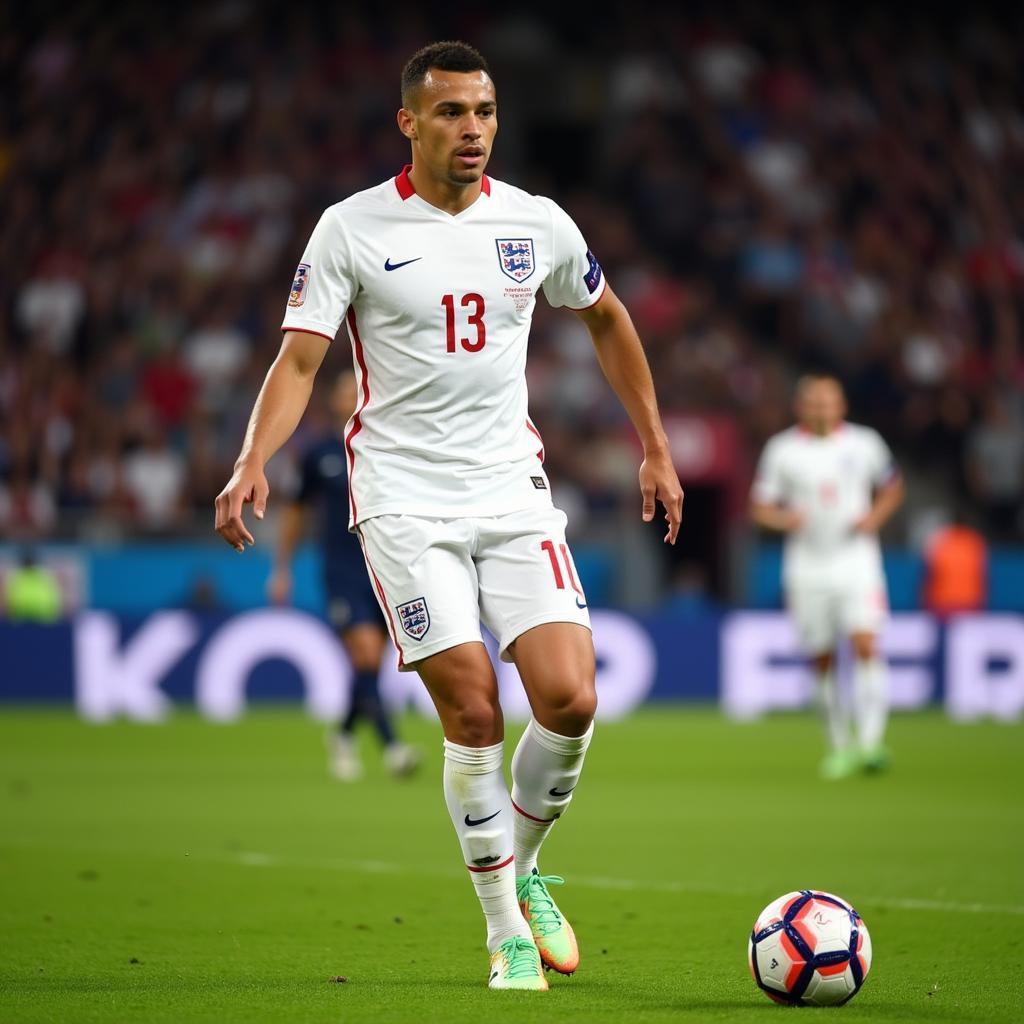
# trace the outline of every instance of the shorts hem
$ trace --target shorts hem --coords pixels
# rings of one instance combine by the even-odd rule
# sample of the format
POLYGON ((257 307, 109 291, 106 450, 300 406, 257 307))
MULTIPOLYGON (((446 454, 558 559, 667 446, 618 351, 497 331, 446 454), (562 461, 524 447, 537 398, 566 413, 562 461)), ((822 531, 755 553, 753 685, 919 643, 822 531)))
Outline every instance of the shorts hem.
POLYGON ((475 634, 455 635, 437 640, 423 647, 418 644, 415 651, 410 651, 407 645, 402 649, 402 663, 398 670, 402 672, 416 671, 417 663, 433 655, 463 644, 475 642, 483 644, 483 639, 479 632, 475 634))
POLYGON ((508 627, 499 640, 499 658, 504 662, 510 663, 514 660, 508 655, 508 648, 522 635, 529 630, 539 625, 558 622, 566 622, 582 626, 592 632, 592 628, 589 620, 585 622, 561 612, 548 612, 534 617, 516 625, 508 627))

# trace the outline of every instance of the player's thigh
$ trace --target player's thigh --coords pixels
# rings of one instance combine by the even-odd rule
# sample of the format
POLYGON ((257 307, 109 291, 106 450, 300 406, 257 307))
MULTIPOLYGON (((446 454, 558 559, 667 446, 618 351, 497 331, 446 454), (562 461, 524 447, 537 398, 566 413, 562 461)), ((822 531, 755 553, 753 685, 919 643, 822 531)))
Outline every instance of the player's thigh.
POLYGON ((481 618, 498 640, 502 660, 511 661, 509 646, 529 630, 544 623, 570 623, 584 627, 589 636, 590 621, 586 598, 565 537, 566 516, 559 509, 528 509, 498 517, 477 520, 478 538, 475 559, 478 575, 481 618))
POLYGON ((503 718, 500 706, 497 680, 485 645, 479 640, 450 647, 417 662, 415 667, 432 699, 441 721, 445 737, 452 742, 475 747, 494 745, 503 739, 503 718))
POLYGON ((885 627, 889 617, 889 607, 885 581, 876 577, 867 577, 854 580, 840 598, 840 614, 843 633, 854 640, 855 652, 858 657, 871 657, 877 653, 876 639, 885 627))
POLYGON ((379 603, 400 656, 399 667, 404 670, 414 668, 417 662, 459 644, 480 640, 477 576, 471 553, 473 531, 468 519, 438 519, 400 515, 375 517, 360 524, 358 529, 369 571, 379 603))
POLYGON ((796 632, 800 648, 811 656, 822 655, 833 651, 840 637, 840 626, 834 594, 828 588, 791 585, 786 588, 786 607, 796 632))
POLYGON ((342 640, 354 669, 358 673, 375 672, 379 669, 384 652, 389 642, 380 619, 374 621, 365 621, 355 622, 343 631, 342 640))
POLYGON ((365 568, 359 565, 359 573, 326 573, 324 581, 327 598, 327 618, 340 636, 356 672, 376 671, 379 667, 383 653, 388 643, 387 630, 379 602, 365 568))
POLYGON ((535 718, 544 727, 562 735, 579 735, 585 732, 596 712, 597 700, 595 683, 596 659, 590 630, 576 622, 545 622, 529 629, 517 637, 509 647, 508 651, 519 672, 535 718))

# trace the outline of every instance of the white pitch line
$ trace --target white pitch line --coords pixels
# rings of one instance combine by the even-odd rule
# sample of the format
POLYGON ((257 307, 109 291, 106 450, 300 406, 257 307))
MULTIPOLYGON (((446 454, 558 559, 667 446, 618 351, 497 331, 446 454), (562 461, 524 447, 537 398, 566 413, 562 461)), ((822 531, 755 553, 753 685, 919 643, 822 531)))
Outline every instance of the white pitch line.
MULTIPOLYGON (((400 864, 378 861, 284 858, 258 852, 246 851, 227 857, 209 858, 243 864, 247 866, 302 868, 345 871, 369 874, 411 874, 409 867, 400 864)), ((575 876, 571 878, 572 884, 594 889, 687 894, 714 894, 736 896, 755 896, 758 890, 703 886, 681 882, 658 882, 619 877, 575 876)), ((999 914, 1024 916, 1024 906, 1008 904, 999 905, 911 898, 896 898, 882 897, 858 901, 858 905, 896 909, 938 912, 999 914)), ((453 879, 463 877, 463 872, 456 869, 431 868, 425 871, 419 867, 415 873, 436 878, 453 879)))

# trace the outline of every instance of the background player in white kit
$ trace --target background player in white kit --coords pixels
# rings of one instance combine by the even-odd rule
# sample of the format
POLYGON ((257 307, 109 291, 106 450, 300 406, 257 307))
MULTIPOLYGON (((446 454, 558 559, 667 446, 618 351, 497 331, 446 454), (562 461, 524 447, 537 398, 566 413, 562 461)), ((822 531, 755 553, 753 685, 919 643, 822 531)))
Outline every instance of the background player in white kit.
POLYGON ((845 776, 861 767, 880 770, 888 762, 883 742, 888 713, 887 673, 877 649, 877 637, 888 615, 887 591, 877 533, 902 502, 904 487, 887 445, 874 429, 842 421, 847 407, 840 382, 830 375, 802 377, 796 391, 797 424, 770 439, 761 456, 752 490, 751 516, 758 525, 786 534, 782 576, 786 602, 802 645, 813 660, 818 696, 823 708, 830 749, 822 765, 822 774, 830 779, 845 776), (835 677, 835 649, 840 638, 849 637, 854 653, 853 701, 854 737, 835 677))
POLYGON ((437 708, 445 735, 444 792, 450 814, 486 919, 491 988, 547 989, 542 964, 568 975, 580 959, 573 932, 546 889, 556 876, 540 876, 535 863, 541 844, 577 787, 596 709, 595 662, 587 605, 564 535, 565 516, 551 504, 540 436, 529 419, 524 371, 531 314, 540 288, 550 304, 574 309, 591 334, 601 368, 626 408, 645 448, 640 473, 643 519, 652 520, 657 498, 666 509, 666 541, 675 543, 683 499, 658 411, 651 377, 636 330, 573 221, 555 204, 484 175, 497 125, 496 93, 486 63, 476 51, 462 43, 437 43, 416 53, 403 70, 399 128, 412 145, 412 163, 398 175, 325 211, 299 264, 284 321, 285 339, 257 400, 234 475, 216 501, 216 529, 238 551, 253 540, 240 515, 245 501, 262 517, 269 491, 263 465, 294 431, 308 400, 314 376, 343 319, 353 348, 361 399, 346 433, 350 488, 350 523, 362 542, 368 570, 400 656, 400 667, 418 671, 437 708), (497 638, 502 658, 515 662, 534 712, 513 756, 511 796, 503 774, 503 723, 494 671, 480 638, 481 620, 497 638))

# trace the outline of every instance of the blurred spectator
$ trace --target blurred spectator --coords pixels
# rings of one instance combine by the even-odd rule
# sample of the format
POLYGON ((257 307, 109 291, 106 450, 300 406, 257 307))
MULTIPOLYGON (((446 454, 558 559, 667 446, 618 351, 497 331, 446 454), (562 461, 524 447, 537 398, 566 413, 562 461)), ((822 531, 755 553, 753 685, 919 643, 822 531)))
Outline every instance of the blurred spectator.
POLYGON ((123 458, 122 473, 126 494, 143 530, 157 532, 163 532, 179 524, 182 512, 187 467, 184 458, 169 446, 165 432, 156 424, 149 428, 142 444, 123 458))
POLYGON ((1012 416, 1007 400, 996 391, 991 391, 984 400, 982 421, 971 429, 967 442, 967 479, 987 518, 987 525, 994 539, 1006 541, 1020 534, 1024 497, 1024 425, 1012 416))
POLYGON ((62 609, 62 597, 59 582, 55 574, 39 563, 35 554, 30 548, 22 552, 19 565, 5 576, 4 603, 7 618, 12 621, 21 622, 51 623, 59 619, 62 609))
POLYGON ((958 507, 956 515, 949 524, 936 530, 929 539, 924 550, 925 573, 922 606, 940 616, 986 608, 987 599, 987 545, 984 536, 967 522, 962 508, 958 507))

